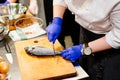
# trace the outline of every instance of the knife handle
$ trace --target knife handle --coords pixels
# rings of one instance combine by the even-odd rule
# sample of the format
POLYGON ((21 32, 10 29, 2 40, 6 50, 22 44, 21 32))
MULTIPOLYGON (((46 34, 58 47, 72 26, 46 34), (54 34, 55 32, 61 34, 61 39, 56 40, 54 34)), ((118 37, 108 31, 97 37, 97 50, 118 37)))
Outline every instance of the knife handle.
POLYGON ((5 49, 7 53, 11 53, 11 50, 9 45, 5 39, 4 38, 4 43, 5 49))

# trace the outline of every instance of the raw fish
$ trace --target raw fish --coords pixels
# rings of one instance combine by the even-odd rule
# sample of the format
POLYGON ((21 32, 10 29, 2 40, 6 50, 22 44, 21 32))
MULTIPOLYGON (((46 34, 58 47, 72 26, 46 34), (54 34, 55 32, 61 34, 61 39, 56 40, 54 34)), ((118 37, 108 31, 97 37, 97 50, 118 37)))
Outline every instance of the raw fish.
POLYGON ((54 53, 53 49, 47 48, 48 47, 38 46, 28 46, 24 48, 27 53, 31 55, 42 56, 52 55, 56 55, 60 54, 60 52, 56 51, 55 50, 55 54, 54 53))

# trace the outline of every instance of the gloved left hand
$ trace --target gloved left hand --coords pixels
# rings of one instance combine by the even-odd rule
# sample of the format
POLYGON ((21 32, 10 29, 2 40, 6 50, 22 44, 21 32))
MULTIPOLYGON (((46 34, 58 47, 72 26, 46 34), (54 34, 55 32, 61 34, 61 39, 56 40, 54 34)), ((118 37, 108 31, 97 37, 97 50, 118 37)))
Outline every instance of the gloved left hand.
POLYGON ((38 13, 38 7, 37 0, 31 0, 29 6, 29 10, 33 15, 37 15, 38 13))
POLYGON ((67 49, 62 51, 60 55, 64 58, 73 62, 77 60, 78 59, 83 55, 81 51, 82 49, 82 44, 74 46, 73 46, 67 49))

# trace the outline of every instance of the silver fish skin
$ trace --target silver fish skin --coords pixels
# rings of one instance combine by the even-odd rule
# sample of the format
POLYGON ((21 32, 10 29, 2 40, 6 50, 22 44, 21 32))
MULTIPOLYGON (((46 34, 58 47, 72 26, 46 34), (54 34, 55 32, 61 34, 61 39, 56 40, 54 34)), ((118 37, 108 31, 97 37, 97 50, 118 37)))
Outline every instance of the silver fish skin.
POLYGON ((42 56, 56 55, 59 55, 60 53, 61 52, 55 51, 55 55, 52 49, 46 47, 40 46, 28 46, 24 48, 27 53, 31 55, 42 56))

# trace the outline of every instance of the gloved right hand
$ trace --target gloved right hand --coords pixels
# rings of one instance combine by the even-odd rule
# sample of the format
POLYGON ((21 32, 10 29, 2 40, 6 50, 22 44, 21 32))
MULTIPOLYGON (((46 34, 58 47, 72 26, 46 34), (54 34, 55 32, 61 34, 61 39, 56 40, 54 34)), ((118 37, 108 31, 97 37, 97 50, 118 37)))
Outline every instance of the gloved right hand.
POLYGON ((55 42, 55 41, 58 37, 60 33, 62 28, 62 24, 63 20, 59 17, 55 17, 55 19, 54 17, 51 24, 47 26, 46 31, 48 36, 48 40, 53 43, 55 42))

